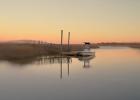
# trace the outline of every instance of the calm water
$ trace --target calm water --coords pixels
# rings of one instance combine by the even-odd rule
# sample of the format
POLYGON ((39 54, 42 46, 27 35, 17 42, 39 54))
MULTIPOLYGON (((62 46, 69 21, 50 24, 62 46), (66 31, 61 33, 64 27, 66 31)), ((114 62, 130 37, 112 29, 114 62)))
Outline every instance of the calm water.
POLYGON ((96 57, 92 58, 67 58, 59 59, 61 58, 52 59, 54 58, 48 59, 49 58, 44 59, 40 59, 35 61, 17 61, 13 62, 1 61, 0 64, 0 100, 140 100, 140 50, 136 49, 117 47, 116 48, 110 47, 104 47, 96 50, 96 57))

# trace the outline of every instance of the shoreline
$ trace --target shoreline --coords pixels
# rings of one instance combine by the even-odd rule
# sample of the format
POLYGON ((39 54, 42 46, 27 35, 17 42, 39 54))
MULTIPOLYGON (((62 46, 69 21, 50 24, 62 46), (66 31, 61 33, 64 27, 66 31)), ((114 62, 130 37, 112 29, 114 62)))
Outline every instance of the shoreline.
MULTIPOLYGON (((1 43, 0 46, 0 60, 14 60, 21 59, 34 58, 44 56, 52 56, 56 55, 56 56, 61 54, 60 49, 60 45, 58 44, 21 44, 13 43, 15 44, 11 43, 1 43)), ((81 44, 72 44, 71 46, 70 44, 71 51, 76 51, 81 50, 83 49, 83 45, 81 44)), ((67 46, 65 43, 63 46, 63 52, 67 51, 68 49, 67 50, 67 46)), ((100 48, 96 45, 91 45, 91 48, 100 48)))
MULTIPOLYGON (((37 57, 46 56, 56 56, 61 54, 60 49, 60 44, 32 44, 26 43, 26 44, 10 43, 0 43, 0 60, 9 60, 26 59, 30 59, 30 58, 32 59, 37 57)), ((119 47, 117 46, 123 47, 127 47, 140 49, 140 43, 98 43, 96 44, 91 44, 91 48, 94 49, 100 48, 100 46, 106 46, 119 47)), ((70 48, 71 51, 76 51, 83 50, 83 45, 81 44, 71 44, 70 46, 71 50, 70 48)), ((66 48, 68 48, 67 44, 64 44, 63 47, 63 52, 67 51, 68 49, 66 48)))

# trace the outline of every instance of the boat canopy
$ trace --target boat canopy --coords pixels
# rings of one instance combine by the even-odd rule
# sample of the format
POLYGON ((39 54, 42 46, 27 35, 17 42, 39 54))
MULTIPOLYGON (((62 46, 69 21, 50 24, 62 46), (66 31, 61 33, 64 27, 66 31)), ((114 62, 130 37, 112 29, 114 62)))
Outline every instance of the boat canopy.
POLYGON ((88 45, 92 44, 89 42, 84 42, 84 44, 88 45))

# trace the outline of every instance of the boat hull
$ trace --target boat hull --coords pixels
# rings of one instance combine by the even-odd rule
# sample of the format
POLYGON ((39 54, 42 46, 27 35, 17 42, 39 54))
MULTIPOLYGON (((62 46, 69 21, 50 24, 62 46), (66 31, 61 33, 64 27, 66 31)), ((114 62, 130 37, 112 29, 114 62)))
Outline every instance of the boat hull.
POLYGON ((95 52, 83 52, 85 51, 81 52, 83 51, 77 53, 78 56, 95 56, 95 52))

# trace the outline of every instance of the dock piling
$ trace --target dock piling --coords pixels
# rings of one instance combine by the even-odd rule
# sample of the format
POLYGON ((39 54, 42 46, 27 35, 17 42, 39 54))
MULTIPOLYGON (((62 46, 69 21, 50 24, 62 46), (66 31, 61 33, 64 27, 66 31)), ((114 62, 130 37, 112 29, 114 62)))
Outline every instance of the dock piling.
POLYGON ((70 52, 70 32, 68 32, 68 52, 70 52))
POLYGON ((62 55, 63 49, 63 30, 61 30, 61 44, 60 51, 62 55))

